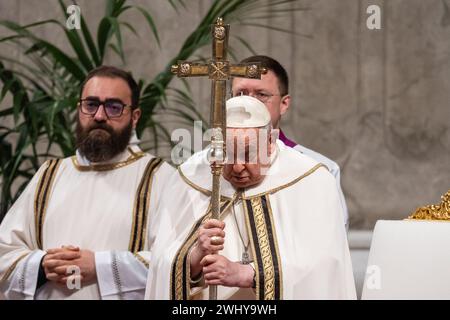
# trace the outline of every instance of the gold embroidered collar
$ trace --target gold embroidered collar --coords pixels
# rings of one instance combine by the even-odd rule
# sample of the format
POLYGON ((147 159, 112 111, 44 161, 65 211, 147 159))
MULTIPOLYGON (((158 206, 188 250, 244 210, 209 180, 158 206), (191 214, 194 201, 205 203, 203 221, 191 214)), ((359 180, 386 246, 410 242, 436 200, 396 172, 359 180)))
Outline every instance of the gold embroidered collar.
POLYGON ((72 156, 72 162, 77 170, 82 171, 107 171, 116 169, 121 168, 135 162, 144 156, 145 156, 145 153, 141 151, 139 152, 135 152, 129 147, 126 149, 130 152, 130 156, 126 160, 114 163, 98 164, 84 165, 80 165, 78 161, 76 156, 72 156))

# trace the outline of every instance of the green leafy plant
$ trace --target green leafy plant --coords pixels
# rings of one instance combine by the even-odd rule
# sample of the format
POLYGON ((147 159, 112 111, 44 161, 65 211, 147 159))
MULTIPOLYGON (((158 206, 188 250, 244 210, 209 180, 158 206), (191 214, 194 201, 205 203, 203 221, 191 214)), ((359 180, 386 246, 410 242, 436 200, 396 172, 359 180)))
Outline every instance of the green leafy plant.
MULTIPOLYGON (((134 27, 129 23, 120 19, 126 11, 134 10, 143 15, 158 46, 160 45, 160 37, 153 18, 149 11, 139 6, 127 5, 126 0, 107 0, 105 14, 99 19, 96 40, 81 15, 81 30, 69 30, 60 20, 50 19, 23 26, 11 21, 0 20, 0 25, 12 34, 0 39, 0 43, 12 44, 19 48, 21 53, 20 58, 0 54, 0 81, 2 85, 0 95, 0 104, 8 93, 13 97, 12 105, 0 110, 0 119, 12 118, 14 126, 7 126, 0 122, 0 181, 1 185, 0 214, 0 222, 10 206, 18 197, 43 161, 50 157, 66 157, 72 155, 75 149, 73 130, 80 85, 89 71, 103 64, 106 54, 111 51, 119 56, 125 64, 122 36, 123 29, 126 28, 136 34, 134 27), (63 34, 72 51, 70 54, 33 32, 33 28, 44 25, 55 25, 63 34)), ((197 50, 210 43, 210 27, 220 15, 228 23, 238 23, 257 27, 276 28, 258 23, 257 21, 268 16, 277 16, 293 10, 306 10, 290 5, 297 0, 266 1, 254 0, 215 0, 196 28, 186 39, 178 52, 162 70, 159 74, 150 81, 140 80, 141 94, 140 106, 143 112, 137 130, 139 136, 147 129, 152 137, 153 144, 146 147, 157 153, 158 144, 162 142, 171 143, 169 133, 165 125, 154 117, 160 112, 172 113, 181 123, 190 124, 195 120, 204 120, 202 115, 198 112, 192 99, 187 83, 183 90, 169 86, 174 76, 170 71, 170 66, 180 60, 187 60, 193 56, 197 50), (183 109, 173 107, 174 103, 184 105, 183 109)), ((186 6, 182 0, 169 0, 168 3, 177 11, 186 6)), ((60 0, 59 5, 66 21, 68 17, 66 12, 67 4, 60 0)), ((252 52, 251 45, 237 35, 237 40, 252 52)), ((276 29, 280 31, 291 32, 288 30, 276 29)))

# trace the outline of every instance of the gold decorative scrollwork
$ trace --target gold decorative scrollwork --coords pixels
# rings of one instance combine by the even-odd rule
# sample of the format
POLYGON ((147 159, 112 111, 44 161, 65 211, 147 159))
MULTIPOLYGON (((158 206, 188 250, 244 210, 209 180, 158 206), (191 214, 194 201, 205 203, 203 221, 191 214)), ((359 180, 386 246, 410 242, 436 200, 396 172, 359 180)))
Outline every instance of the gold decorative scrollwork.
POLYGON ((417 208, 415 212, 406 219, 413 220, 433 220, 450 221, 450 190, 441 197, 442 202, 438 205, 430 205, 423 207, 417 208))

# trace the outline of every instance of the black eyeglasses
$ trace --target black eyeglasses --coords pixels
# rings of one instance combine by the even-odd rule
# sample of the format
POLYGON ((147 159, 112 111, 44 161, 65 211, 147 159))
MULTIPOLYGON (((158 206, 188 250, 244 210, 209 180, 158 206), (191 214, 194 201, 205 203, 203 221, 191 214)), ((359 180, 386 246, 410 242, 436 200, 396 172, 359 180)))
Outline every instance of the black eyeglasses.
POLYGON ((243 96, 251 96, 259 100, 264 103, 266 103, 271 97, 276 96, 282 96, 279 94, 275 94, 267 93, 262 91, 258 91, 253 93, 251 93, 246 90, 241 90, 235 93, 231 93, 232 97, 243 96))
POLYGON ((119 100, 112 99, 108 99, 104 101, 102 101, 95 99, 91 99, 81 99, 79 102, 80 109, 82 113, 93 116, 96 114, 100 106, 103 105, 106 114, 108 118, 117 118, 121 116, 125 107, 132 107, 125 104, 119 100))

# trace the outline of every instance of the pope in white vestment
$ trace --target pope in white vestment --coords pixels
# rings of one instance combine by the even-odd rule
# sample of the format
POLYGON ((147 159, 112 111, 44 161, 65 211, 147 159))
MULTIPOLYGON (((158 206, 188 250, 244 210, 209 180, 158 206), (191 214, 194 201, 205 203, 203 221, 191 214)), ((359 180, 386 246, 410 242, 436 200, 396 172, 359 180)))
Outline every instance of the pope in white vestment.
MULTIPOLYGON (((160 159, 143 152, 137 145, 137 139, 134 135, 129 141, 128 147, 107 161, 92 162, 78 151, 72 158, 50 160, 42 165, 24 191, 8 212, 0 226, 0 290, 7 299, 143 299, 152 244, 157 233, 158 225, 155 214, 165 181, 174 169, 160 159), (77 287, 75 279, 68 279, 67 285, 53 281, 47 281, 38 287, 38 280, 47 277, 42 274, 42 261, 48 250, 69 245, 94 252, 96 278, 77 287)), ((103 108, 93 97, 90 107, 96 108, 92 114, 92 119, 80 114, 91 121, 95 118, 98 123, 109 123, 103 117, 121 106, 114 102, 120 97, 124 102, 129 96, 129 90, 125 82, 112 71, 106 67, 90 79, 85 88, 89 96, 116 97, 109 104, 105 101, 103 108)), ((130 121, 123 117, 118 121, 130 121)))
MULTIPOLYGON (((241 177, 221 178, 221 219, 224 223, 224 233, 219 232, 208 240, 202 227, 210 223, 211 169, 207 160, 208 148, 194 155, 178 168, 178 175, 173 175, 167 184, 173 185, 171 195, 163 195, 164 206, 162 224, 168 232, 155 240, 146 293, 146 299, 208 299, 208 283, 220 283, 222 277, 227 285, 218 285, 218 299, 356 299, 354 280, 339 195, 334 178, 322 164, 284 145, 279 139, 272 144, 273 151, 270 157, 270 165, 262 181, 255 185, 245 188, 235 187, 241 177), (202 259, 203 269, 201 276, 191 274, 191 261, 194 250, 198 247, 200 242, 212 245, 216 236, 223 237, 223 249, 202 259), (211 271, 212 265, 205 261, 221 255, 228 269, 217 268, 217 272, 211 271), (251 286, 247 280, 242 280, 249 269, 255 282, 251 286), (238 274, 230 275, 232 270, 242 270, 238 274), (228 285, 237 282, 243 285, 228 285)), ((241 99, 244 117, 242 128, 266 126, 270 120, 270 114, 262 117, 268 121, 262 121, 257 113, 265 107, 258 100, 250 97, 237 97, 231 99, 241 99)), ((227 127, 237 127, 238 118, 232 116, 236 104, 230 107, 230 99, 227 103, 227 127)))

